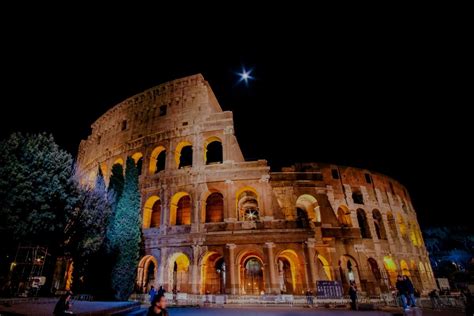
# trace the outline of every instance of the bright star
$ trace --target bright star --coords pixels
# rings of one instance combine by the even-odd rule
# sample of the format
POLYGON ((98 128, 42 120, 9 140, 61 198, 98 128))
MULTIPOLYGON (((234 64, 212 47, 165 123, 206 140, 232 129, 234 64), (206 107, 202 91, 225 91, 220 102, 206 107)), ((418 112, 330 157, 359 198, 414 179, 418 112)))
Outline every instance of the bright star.
POLYGON ((243 66, 241 73, 237 73, 238 76, 240 76, 240 78, 238 82, 239 83, 243 81, 244 81, 247 86, 249 81, 249 80, 253 80, 255 79, 251 74, 253 70, 254 69, 246 70, 243 66))

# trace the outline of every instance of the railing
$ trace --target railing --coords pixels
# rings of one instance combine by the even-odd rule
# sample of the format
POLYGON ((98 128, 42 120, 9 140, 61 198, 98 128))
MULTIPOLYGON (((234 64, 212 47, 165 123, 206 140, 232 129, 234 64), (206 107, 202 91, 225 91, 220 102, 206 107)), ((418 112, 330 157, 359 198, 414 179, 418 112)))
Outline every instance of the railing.
MULTIPOLYGON (((225 304, 229 304, 247 306, 251 305, 274 306, 304 306, 308 305, 307 297, 300 295, 235 295, 215 294, 201 295, 182 293, 174 295, 170 292, 165 294, 170 305, 177 306, 221 306, 225 304)), ((393 296, 389 293, 378 296, 365 296, 359 295, 358 304, 371 304, 376 308, 388 306, 397 307, 401 307, 402 305, 398 297, 393 296)), ((464 301, 458 296, 441 296, 438 303, 438 309, 444 309, 461 311, 464 307, 464 301)), ((313 302, 314 306, 334 307, 347 307, 351 301, 347 295, 342 298, 324 299, 313 297, 313 302)), ((433 309, 433 304, 430 298, 426 297, 416 298, 416 305, 419 307, 433 309)), ((129 300, 145 303, 149 303, 149 295, 145 294, 134 294, 129 300)))

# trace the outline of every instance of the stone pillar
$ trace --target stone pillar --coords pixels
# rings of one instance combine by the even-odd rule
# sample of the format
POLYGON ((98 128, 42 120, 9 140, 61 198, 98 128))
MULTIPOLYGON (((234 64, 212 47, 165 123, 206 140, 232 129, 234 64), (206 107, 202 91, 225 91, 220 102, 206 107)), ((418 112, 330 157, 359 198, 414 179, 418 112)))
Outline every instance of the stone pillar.
POLYGON ((235 251, 236 245, 234 244, 228 244, 226 245, 228 264, 228 271, 226 283, 227 283, 226 293, 234 295, 238 294, 238 279, 236 266, 235 259, 235 251))
POLYGON ((279 287, 275 268, 275 261, 273 249, 276 245, 272 242, 266 242, 264 247, 266 251, 268 273, 267 274, 268 278, 265 282, 266 286, 266 293, 269 294, 277 294, 278 292, 279 287))
POLYGON ((223 162, 230 162, 231 158, 231 151, 233 132, 233 126, 226 126, 224 130, 224 138, 222 139, 223 155, 223 162))
POLYGON ((199 294, 199 286, 200 282, 199 277, 200 276, 199 269, 199 262, 198 264, 200 250, 200 246, 198 245, 192 245, 193 256, 191 266, 191 278, 192 276, 191 285, 191 290, 192 294, 199 294))
POLYGON ((305 271, 307 276, 308 276, 309 288, 314 292, 312 293, 316 293, 316 283, 318 279, 318 273, 316 263, 315 241, 314 239, 310 238, 305 242, 306 248, 305 246, 306 254, 306 261, 307 259, 306 267, 309 267, 309 271, 305 271))
POLYGON ((167 186, 163 184, 160 190, 161 208, 160 229, 161 234, 166 234, 166 229, 169 224, 170 206, 170 198, 172 198, 167 195, 167 186))
POLYGON ((167 252, 167 248, 161 248, 159 265, 158 270, 158 283, 159 285, 163 285, 166 290, 170 291, 173 289, 169 289, 168 281, 169 281, 165 270, 167 270, 168 266, 166 263, 166 259, 168 256, 167 252))
POLYGON ((225 221, 235 221, 238 219, 237 214, 234 187, 234 182, 231 180, 227 180, 225 181, 226 185, 226 194, 225 198, 227 203, 225 210, 224 217, 225 221))

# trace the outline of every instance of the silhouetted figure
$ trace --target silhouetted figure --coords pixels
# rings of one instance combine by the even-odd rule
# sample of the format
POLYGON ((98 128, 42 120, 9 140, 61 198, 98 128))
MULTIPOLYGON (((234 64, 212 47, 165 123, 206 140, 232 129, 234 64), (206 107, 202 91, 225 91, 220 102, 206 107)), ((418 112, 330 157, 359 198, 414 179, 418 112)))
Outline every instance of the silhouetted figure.
POLYGON ((61 296, 59 300, 55 306, 53 313, 53 315, 59 316, 64 315, 69 315, 67 316, 73 315, 73 313, 70 309, 72 304, 70 302, 70 298, 71 300, 72 293, 69 291, 62 295, 61 296))
POLYGON ((349 289, 349 296, 351 300, 351 308, 352 310, 356 310, 358 309, 357 304, 357 289, 354 283, 351 283, 351 285, 349 289))
POLYGON ((413 284, 407 275, 403 276, 403 281, 405 282, 405 286, 407 293, 407 304, 411 305, 411 307, 416 307, 416 303, 415 294, 414 296, 415 290, 413 284))
POLYGON ((157 294, 156 290, 155 290, 154 286, 151 286, 151 288, 149 292, 150 305, 152 303, 154 299, 157 294))
POLYGON ((157 294, 148 310, 147 315, 148 316, 167 316, 169 315, 166 309, 167 303, 164 294, 157 294))
POLYGON ((401 275, 398 275, 396 285, 398 296, 400 299, 402 303, 404 311, 408 309, 407 300, 408 291, 406 287, 406 283, 401 275))

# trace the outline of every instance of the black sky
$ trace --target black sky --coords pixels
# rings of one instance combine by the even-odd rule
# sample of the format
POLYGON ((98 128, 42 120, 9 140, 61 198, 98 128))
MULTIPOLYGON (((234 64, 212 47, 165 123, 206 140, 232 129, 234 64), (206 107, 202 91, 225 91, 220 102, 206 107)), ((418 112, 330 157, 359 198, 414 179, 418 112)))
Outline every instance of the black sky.
POLYGON ((240 21, 239 14, 183 16, 164 19, 169 15, 163 10, 142 15, 107 15, 95 14, 33 16, 32 12, 10 12, 14 18, 2 23, 0 69, 1 117, 0 121, 1 139, 14 131, 50 131, 62 147, 75 154, 79 141, 89 135, 91 123, 109 108, 127 97, 165 81, 201 72, 210 83, 224 110, 233 110, 238 139, 247 159, 266 158, 274 169, 298 161, 330 162, 367 168, 390 175, 406 185, 412 196, 422 224, 444 223, 465 224, 470 189, 464 183, 471 169, 472 125, 468 111, 472 104, 469 64, 472 54, 462 25, 441 20, 412 23, 405 19, 389 26, 381 23, 323 24, 304 17, 293 16, 292 22, 255 14, 240 21), (253 67, 256 80, 247 87, 237 86, 235 73, 242 65, 253 67))

